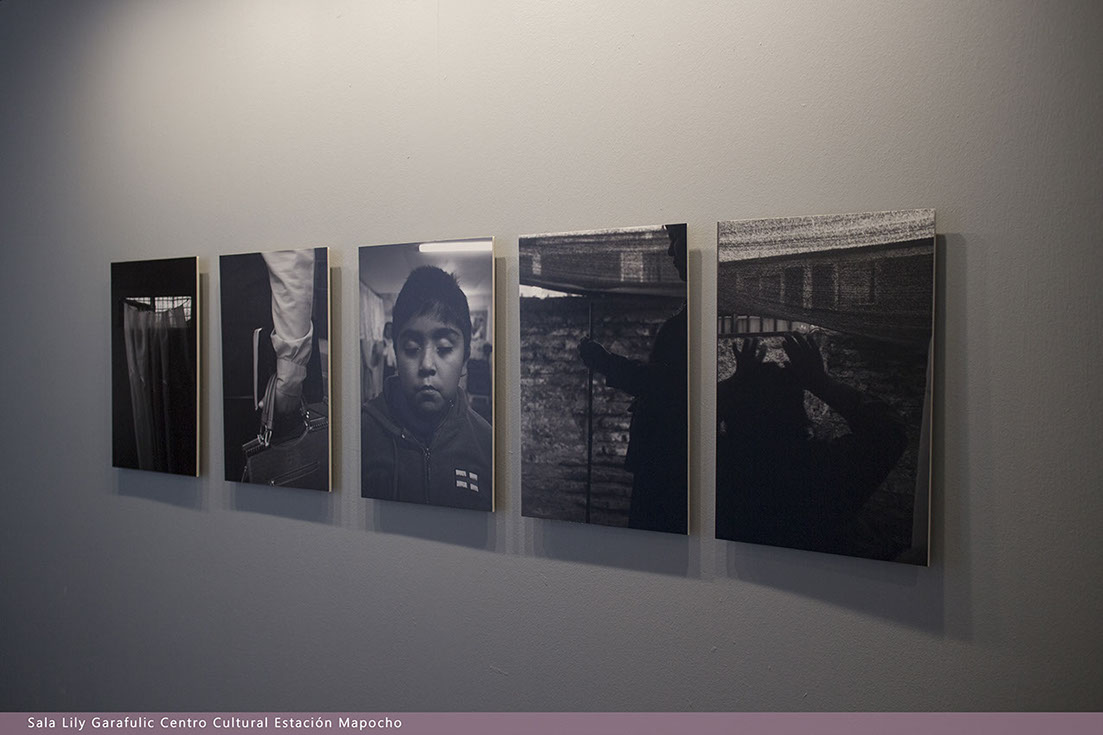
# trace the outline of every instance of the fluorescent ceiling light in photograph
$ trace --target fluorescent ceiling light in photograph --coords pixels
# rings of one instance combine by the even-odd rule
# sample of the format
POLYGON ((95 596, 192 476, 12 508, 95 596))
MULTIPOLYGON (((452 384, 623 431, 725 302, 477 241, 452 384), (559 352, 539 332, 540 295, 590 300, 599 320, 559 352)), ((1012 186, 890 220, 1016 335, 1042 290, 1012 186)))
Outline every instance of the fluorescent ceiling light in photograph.
POLYGON ((492 251, 492 240, 466 240, 464 241, 454 241, 432 242, 423 243, 419 245, 419 252, 424 253, 486 253, 492 251))

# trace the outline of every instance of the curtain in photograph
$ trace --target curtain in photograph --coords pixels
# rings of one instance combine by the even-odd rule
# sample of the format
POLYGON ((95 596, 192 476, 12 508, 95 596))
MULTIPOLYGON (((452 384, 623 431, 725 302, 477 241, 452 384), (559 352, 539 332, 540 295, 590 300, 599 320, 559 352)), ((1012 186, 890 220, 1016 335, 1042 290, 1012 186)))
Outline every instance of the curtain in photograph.
POLYGON ((187 322, 183 305, 161 311, 124 302, 124 331, 132 408, 139 464, 140 469, 186 474, 194 473, 196 457, 195 442, 195 379, 193 357, 190 353, 187 322))
POLYGON ((383 367, 383 358, 374 347, 384 339, 383 331, 386 320, 385 306, 382 298, 361 281, 360 286, 360 336, 362 363, 361 378, 361 400, 366 403, 377 396, 382 391, 383 367))

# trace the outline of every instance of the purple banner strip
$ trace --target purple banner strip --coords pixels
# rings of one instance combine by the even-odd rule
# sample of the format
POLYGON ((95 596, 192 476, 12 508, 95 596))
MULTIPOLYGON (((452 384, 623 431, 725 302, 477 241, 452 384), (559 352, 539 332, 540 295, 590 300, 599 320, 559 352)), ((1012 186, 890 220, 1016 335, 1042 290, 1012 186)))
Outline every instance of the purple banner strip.
POLYGON ((555 713, 110 713, 26 713, 0 713, 0 734, 30 733, 77 735, 136 733, 162 734, 283 735, 290 733, 394 732, 421 735, 484 735, 524 733, 530 735, 681 735, 927 735, 1098 735, 1103 732, 1103 713, 555 713))

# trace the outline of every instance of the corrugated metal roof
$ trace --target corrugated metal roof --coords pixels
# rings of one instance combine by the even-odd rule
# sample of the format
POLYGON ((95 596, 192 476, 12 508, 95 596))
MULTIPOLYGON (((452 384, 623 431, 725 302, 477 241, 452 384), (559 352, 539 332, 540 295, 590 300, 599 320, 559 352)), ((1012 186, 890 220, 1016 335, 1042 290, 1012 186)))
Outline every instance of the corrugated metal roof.
POLYGON ((730 221, 718 222, 718 258, 720 263, 872 246, 935 237, 935 212, 932 208, 880 212, 730 221))

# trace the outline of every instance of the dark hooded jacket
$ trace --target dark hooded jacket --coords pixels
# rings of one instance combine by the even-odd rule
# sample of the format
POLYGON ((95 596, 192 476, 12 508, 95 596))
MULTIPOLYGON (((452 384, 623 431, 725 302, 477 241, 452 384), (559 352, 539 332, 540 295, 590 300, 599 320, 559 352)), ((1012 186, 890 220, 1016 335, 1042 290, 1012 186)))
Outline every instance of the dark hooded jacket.
POLYGON ((403 399, 396 375, 384 382, 384 391, 363 407, 361 420, 362 497, 366 497, 491 511, 493 506, 492 472, 493 468, 492 427, 469 407, 462 389, 427 443, 401 424, 394 403, 403 399))

